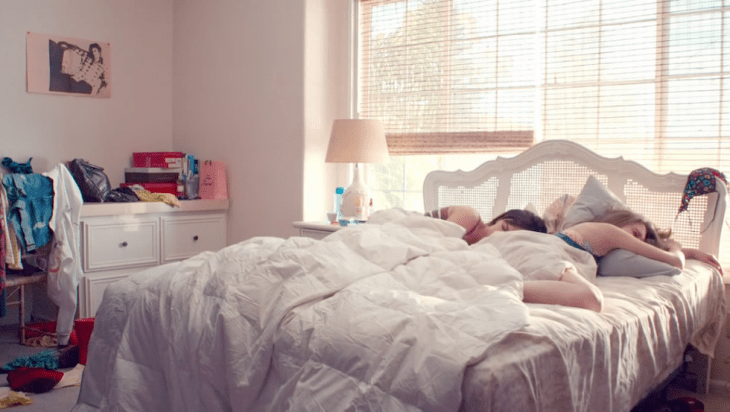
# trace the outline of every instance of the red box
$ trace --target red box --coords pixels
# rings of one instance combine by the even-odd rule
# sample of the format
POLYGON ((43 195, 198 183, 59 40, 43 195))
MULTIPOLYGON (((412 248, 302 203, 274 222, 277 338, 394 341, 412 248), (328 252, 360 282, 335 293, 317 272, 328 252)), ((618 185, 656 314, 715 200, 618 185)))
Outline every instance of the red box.
POLYGON ((128 187, 136 184, 141 186, 147 190, 153 193, 169 193, 177 196, 177 183, 155 183, 143 182, 131 183, 121 183, 120 186, 123 187, 128 187))
POLYGON ((182 168, 182 159, 184 155, 182 152, 135 152, 133 155, 133 166, 139 168, 182 168))

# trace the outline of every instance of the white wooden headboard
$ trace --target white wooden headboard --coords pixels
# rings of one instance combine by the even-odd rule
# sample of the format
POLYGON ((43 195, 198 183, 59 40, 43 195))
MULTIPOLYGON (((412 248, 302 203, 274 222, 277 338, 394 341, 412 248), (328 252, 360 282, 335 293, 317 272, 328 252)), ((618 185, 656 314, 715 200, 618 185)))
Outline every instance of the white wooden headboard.
POLYGON ((589 175, 594 175, 633 210, 652 220, 659 229, 671 228, 674 238, 687 247, 699 248, 719 256, 720 238, 724 222, 728 194, 726 186, 718 181, 718 192, 705 196, 696 196, 691 201, 688 210, 677 217, 688 176, 674 173, 658 174, 653 172, 636 162, 618 158, 605 158, 576 143, 562 140, 551 140, 536 144, 519 155, 509 158, 499 157, 495 160, 486 162, 472 171, 433 171, 426 176, 423 189, 425 211, 452 205, 469 205, 477 209, 485 221, 509 209, 521 209, 532 203, 540 214, 554 201, 564 194, 578 196, 589 175))

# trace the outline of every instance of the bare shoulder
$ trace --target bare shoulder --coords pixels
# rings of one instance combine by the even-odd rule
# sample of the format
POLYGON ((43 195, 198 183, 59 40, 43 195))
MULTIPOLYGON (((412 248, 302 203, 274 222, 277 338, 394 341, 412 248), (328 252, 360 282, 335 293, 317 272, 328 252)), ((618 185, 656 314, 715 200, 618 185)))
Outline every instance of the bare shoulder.
POLYGON ((611 224, 600 222, 582 222, 571 227, 565 230, 573 230, 580 233, 584 235, 592 233, 610 233, 621 229, 611 224))
POLYGON ((609 223, 597 222, 585 222, 574 225, 568 229, 577 232, 593 249, 596 254, 603 256, 611 250, 623 246, 624 232, 619 228, 609 223))

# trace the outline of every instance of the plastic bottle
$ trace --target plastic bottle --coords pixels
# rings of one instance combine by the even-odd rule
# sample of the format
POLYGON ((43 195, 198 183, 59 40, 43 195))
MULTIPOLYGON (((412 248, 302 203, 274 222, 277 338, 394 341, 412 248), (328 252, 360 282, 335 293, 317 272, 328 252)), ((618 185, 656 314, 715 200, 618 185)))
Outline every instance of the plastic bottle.
POLYGON ((334 210, 337 215, 337 219, 338 221, 342 218, 341 209, 342 196, 344 192, 344 187, 337 187, 335 192, 334 199, 334 206, 335 210, 334 210))
POLYGON ((185 191, 187 199, 198 199, 199 174, 195 174, 190 176, 186 179, 185 186, 185 191))

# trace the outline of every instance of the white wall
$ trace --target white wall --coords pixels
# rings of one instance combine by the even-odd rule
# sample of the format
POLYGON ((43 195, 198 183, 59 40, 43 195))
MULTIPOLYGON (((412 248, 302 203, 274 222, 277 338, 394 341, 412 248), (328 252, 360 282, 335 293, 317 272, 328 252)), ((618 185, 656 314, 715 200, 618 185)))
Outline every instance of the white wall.
POLYGON ((304 192, 303 203, 305 220, 321 221, 326 219, 326 211, 334 211, 334 192, 336 187, 350 185, 349 165, 328 164, 324 162, 333 119, 351 117, 350 75, 351 45, 351 8, 354 3, 348 0, 309 0, 306 5, 305 22, 305 75, 304 80, 305 102, 304 192))
POLYGON ((21 163, 32 157, 34 172, 43 172, 75 158, 82 158, 104 167, 114 187, 124 180, 123 168, 131 166, 131 152, 172 149, 172 21, 173 0, 117 0, 112 2, 96 0, 0 0, 0 143, 0 157, 8 156, 21 163), (111 43, 112 97, 108 99, 26 93, 26 32, 34 32, 111 43))
MULTIPOLYGON (((75 158, 82 158, 103 167, 114 187, 124 180, 123 168, 131 166, 131 153, 137 151, 172 150, 172 62, 173 0, 116 0, 112 2, 97 0, 0 0, 0 140, 0 158, 6 156, 23 163, 30 158, 34 171, 40 173, 50 170, 58 163, 65 163, 75 158), (85 97, 26 93, 26 35, 31 32, 111 43, 111 68, 112 98, 98 99, 85 97)), ((33 287, 33 305, 40 316, 54 316, 55 307, 45 296, 45 286, 33 287)), ((12 307, 5 318, 0 319, 0 324, 17 323, 17 307, 12 307)))
POLYGON ((78 157, 104 167, 114 188, 124 180, 123 168, 131 166, 131 152, 177 150, 196 154, 200 158, 227 161, 229 169, 229 244, 260 235, 289 236, 296 233, 290 224, 296 220, 323 220, 326 211, 331 210, 334 187, 348 184, 347 168, 323 163, 332 120, 349 115, 349 42, 350 0, 113 0, 0 0, 0 143, 0 154, 24 163, 31 156, 34 171, 43 172, 78 157), (108 99, 26 93, 26 32, 49 34, 111 43, 112 97, 108 99))
POLYGON ((174 78, 173 89, 174 145, 176 150, 194 153, 200 157, 226 161, 228 166, 231 207, 229 214, 229 244, 259 235, 288 236, 295 234, 292 221, 307 219, 323 220, 331 205, 334 188, 335 165, 324 165, 324 157, 332 119, 347 115, 348 44, 349 0, 217 0, 212 3, 195 0, 176 0, 174 7, 174 78))
POLYGON ((124 181, 123 169, 131 165, 131 152, 175 150, 194 153, 199 157, 226 161, 229 168, 229 192, 231 199, 229 244, 258 235, 288 236, 295 234, 290 223, 295 220, 321 220, 332 207, 333 188, 349 181, 334 176, 348 173, 340 166, 323 164, 332 119, 349 116, 348 84, 350 0, 175 0, 0 0, 0 122, 1 154, 23 163, 31 156, 35 172, 47 171, 57 163, 80 157, 105 168, 113 187, 124 181), (27 31, 111 42, 112 98, 108 99, 26 93, 25 37, 27 31))

